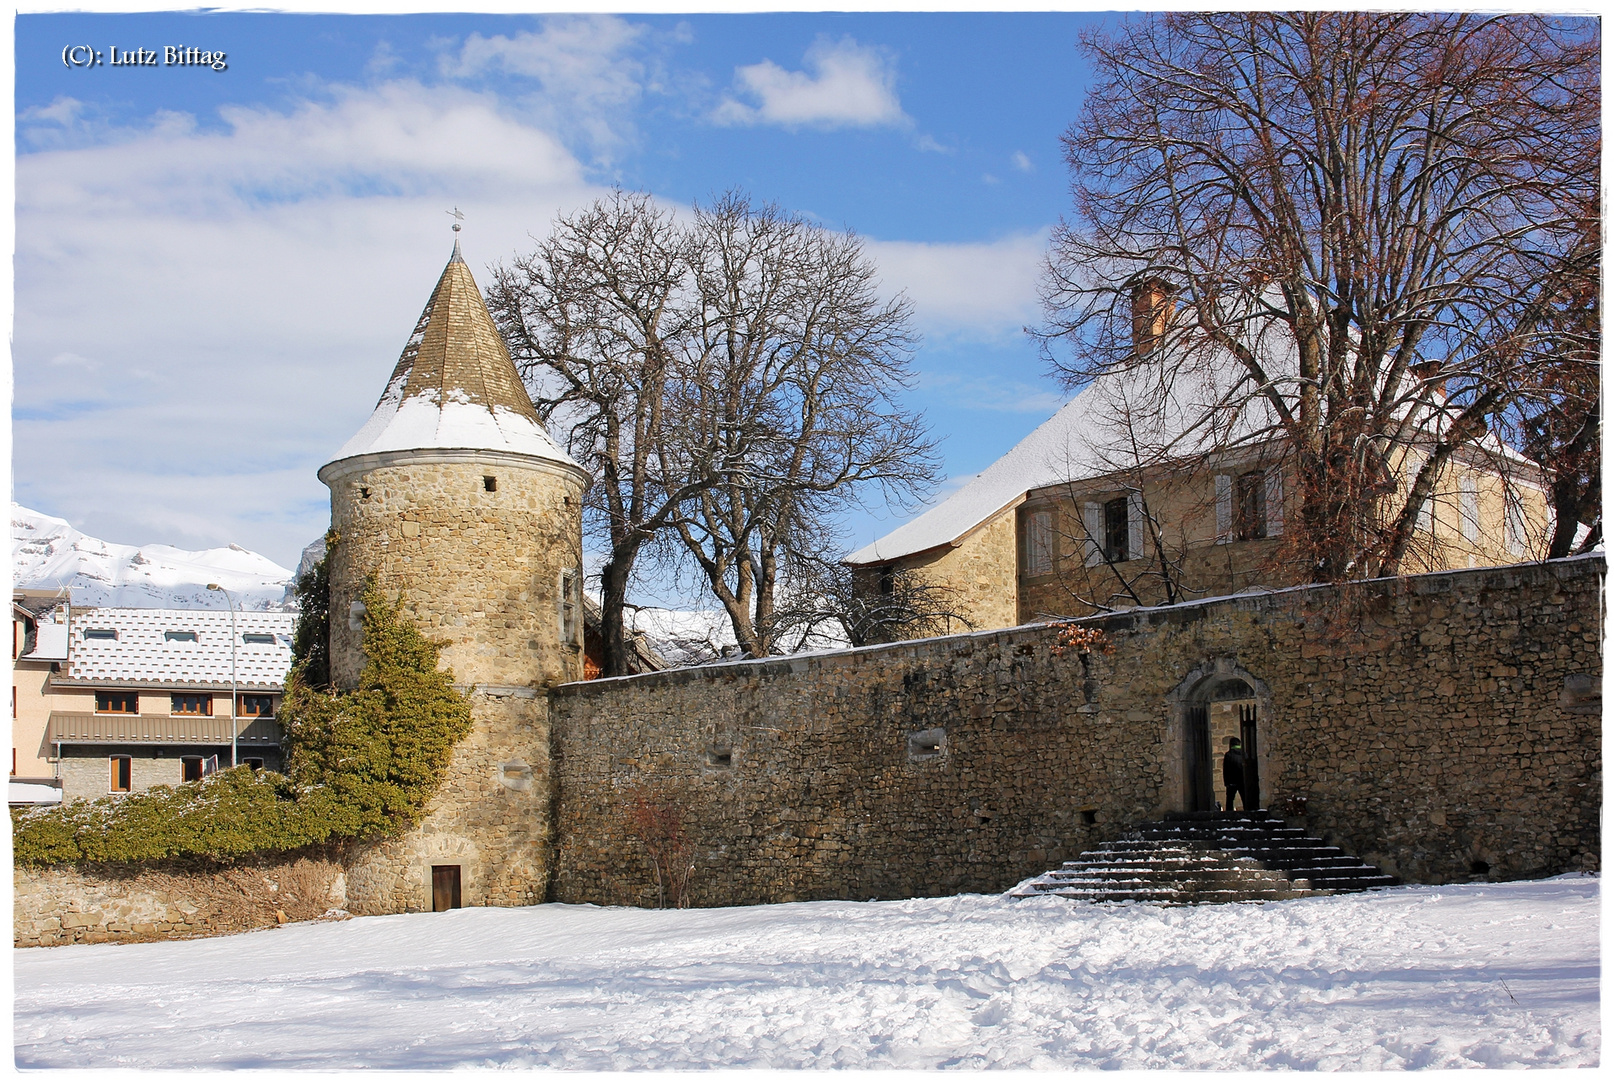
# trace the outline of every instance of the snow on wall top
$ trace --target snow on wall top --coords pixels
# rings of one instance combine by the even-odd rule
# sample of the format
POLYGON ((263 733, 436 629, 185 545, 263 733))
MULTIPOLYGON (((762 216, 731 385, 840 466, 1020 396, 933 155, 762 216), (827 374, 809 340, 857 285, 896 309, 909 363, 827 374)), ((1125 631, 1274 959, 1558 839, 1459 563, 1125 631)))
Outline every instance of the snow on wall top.
MULTIPOLYGON (((68 663, 58 682, 86 681, 170 684, 176 688, 190 686, 228 689, 231 681, 231 617, 228 611, 157 609, 102 608, 75 611, 70 619, 68 663), (86 630, 115 631, 115 638, 84 635, 86 630), (196 641, 177 639, 173 635, 195 634, 196 641)), ((291 612, 246 612, 236 614, 235 666, 237 686, 244 689, 281 690, 291 662, 291 641, 296 615, 291 612), (274 640, 269 643, 245 640, 247 635, 270 635, 274 640)))
POLYGON ((492 450, 575 464, 543 428, 455 240, 455 249, 413 331, 371 417, 334 456, 333 462, 365 454, 422 449, 492 450))
POLYGON ((45 515, 13 503, 11 520, 13 582, 16 587, 50 589, 69 587, 74 607, 226 609, 226 598, 205 588, 208 582, 220 584, 234 596, 239 610, 282 610, 287 604, 292 572, 255 553, 234 545, 194 552, 159 544, 139 546, 113 544, 83 534, 62 519, 45 515))

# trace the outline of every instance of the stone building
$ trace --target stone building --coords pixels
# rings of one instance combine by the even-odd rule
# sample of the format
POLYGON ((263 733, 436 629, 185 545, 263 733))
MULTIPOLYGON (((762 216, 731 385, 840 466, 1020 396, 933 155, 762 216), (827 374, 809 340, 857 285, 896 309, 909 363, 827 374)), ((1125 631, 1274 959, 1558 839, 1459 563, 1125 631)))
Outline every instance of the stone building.
POLYGON ((447 642, 441 660, 471 699, 474 731, 457 746, 441 789, 419 827, 364 854, 347 873, 347 903, 356 912, 382 912, 537 902, 546 892, 552 840, 549 807, 552 784, 547 687, 582 677, 581 502, 589 477, 545 433, 456 242, 455 248, 370 418, 318 473, 331 492, 333 544, 329 552, 332 678, 339 687, 353 687, 363 666, 360 595, 371 576, 430 637, 447 642))
MULTIPOLYGON (((1285 516, 1299 500, 1287 445, 1244 429, 1204 436, 1202 401, 1219 399, 1233 372, 1183 374, 1168 393, 1128 371, 1098 379, 997 461, 932 509, 846 557, 864 590, 887 591, 902 569, 951 591, 954 609, 974 630, 1008 627, 1032 621, 1296 585, 1307 580, 1295 559, 1282 557, 1285 516)), ((1490 435, 1459 449, 1439 475, 1434 493, 1418 514, 1402 572, 1415 573, 1511 564, 1543 557, 1550 528, 1544 471, 1490 435)), ((1411 405, 1401 444, 1386 452, 1389 473, 1403 499, 1441 429, 1449 424, 1443 389, 1431 390, 1431 404, 1411 405)), ((1145 322, 1134 327, 1137 348, 1148 350, 1159 333, 1145 322)))

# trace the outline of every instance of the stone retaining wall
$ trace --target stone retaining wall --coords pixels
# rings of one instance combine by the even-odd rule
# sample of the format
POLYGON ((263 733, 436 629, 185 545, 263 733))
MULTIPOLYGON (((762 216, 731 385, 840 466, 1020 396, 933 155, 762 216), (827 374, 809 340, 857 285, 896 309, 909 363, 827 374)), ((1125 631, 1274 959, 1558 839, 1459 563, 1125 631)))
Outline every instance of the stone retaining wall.
POLYGON ((560 842, 551 900, 652 905, 659 897, 646 846, 630 821, 635 803, 682 817, 691 840, 691 900, 706 905, 832 898, 889 898, 999 889, 1186 803, 1187 708, 1228 678, 1244 679, 1259 702, 1264 803, 1303 797, 1307 828, 1410 882, 1522 877, 1599 868, 1601 556, 1559 561, 1231 598, 1085 620, 1109 635, 1111 653, 1054 655, 1055 628, 1031 627, 801 657, 730 664, 562 686, 551 691, 560 842))
POLYGON ((226 869, 184 867, 150 868, 21 868, 14 870, 14 945, 22 946, 139 941, 214 936, 323 917, 346 917, 345 872, 339 860, 319 854, 260 859, 226 869))

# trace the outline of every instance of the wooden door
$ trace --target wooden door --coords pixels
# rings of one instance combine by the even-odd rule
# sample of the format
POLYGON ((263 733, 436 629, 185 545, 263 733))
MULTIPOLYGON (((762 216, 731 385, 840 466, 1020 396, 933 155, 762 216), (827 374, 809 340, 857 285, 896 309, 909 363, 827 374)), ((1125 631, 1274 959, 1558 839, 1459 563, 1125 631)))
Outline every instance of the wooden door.
POLYGON ((434 912, 461 908, 461 891, 460 866, 456 865, 432 866, 432 891, 434 912))

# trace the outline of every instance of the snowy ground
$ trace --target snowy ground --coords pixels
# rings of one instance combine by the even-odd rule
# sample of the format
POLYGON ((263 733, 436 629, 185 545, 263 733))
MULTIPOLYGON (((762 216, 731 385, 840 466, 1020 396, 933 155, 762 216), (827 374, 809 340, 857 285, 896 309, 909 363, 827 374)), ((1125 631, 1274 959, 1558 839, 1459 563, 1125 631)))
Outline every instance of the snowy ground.
POLYGON ((414 1068, 465 1066, 608 1068, 774 1067, 1103 1067, 1388 1069, 1461 1066, 1595 1066, 1599 1059, 1598 879, 1569 877, 1537 882, 1395 889, 1359 896, 1213 907, 1087 906, 1049 897, 1019 902, 980 896, 878 903, 831 902, 674 912, 565 906, 473 910, 300 925, 223 939, 17 951, 15 1036, 19 1066, 414 1068))

